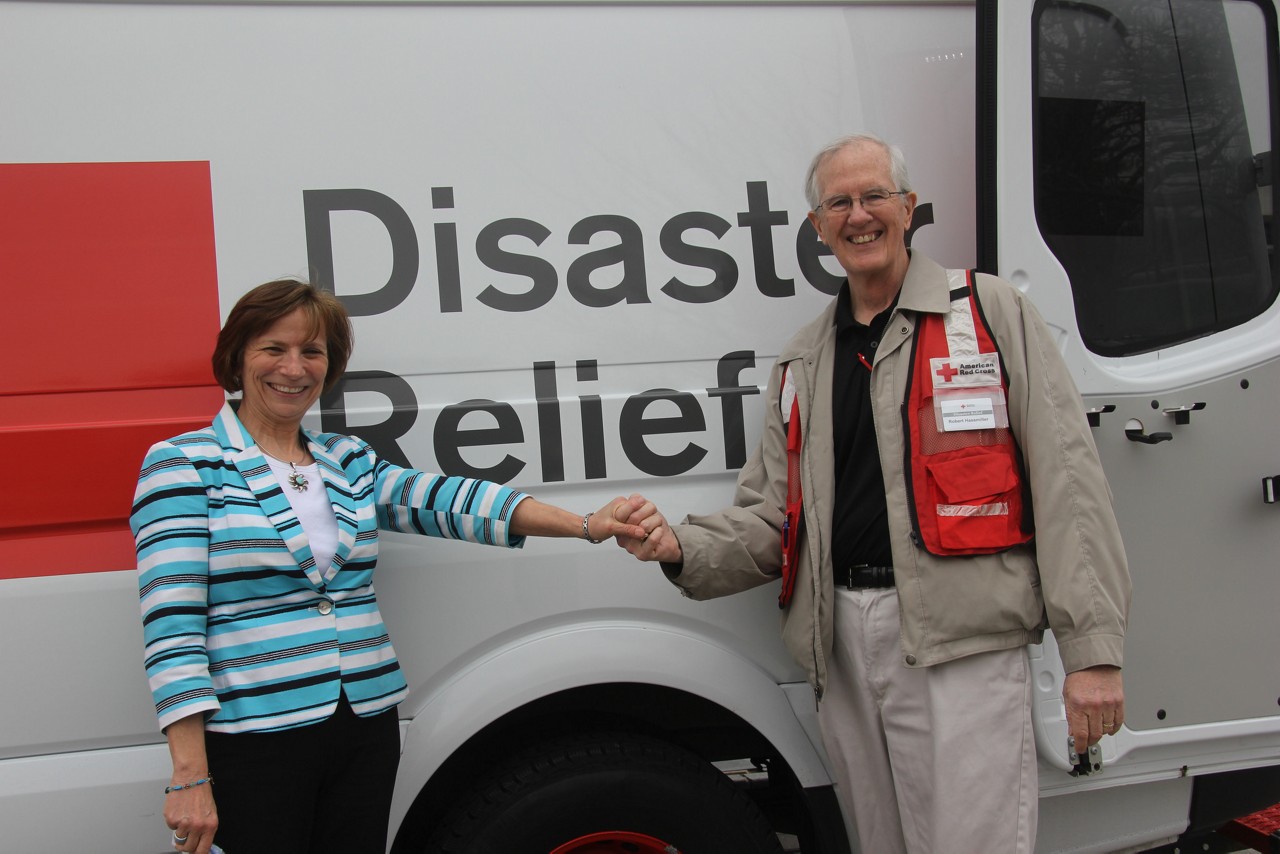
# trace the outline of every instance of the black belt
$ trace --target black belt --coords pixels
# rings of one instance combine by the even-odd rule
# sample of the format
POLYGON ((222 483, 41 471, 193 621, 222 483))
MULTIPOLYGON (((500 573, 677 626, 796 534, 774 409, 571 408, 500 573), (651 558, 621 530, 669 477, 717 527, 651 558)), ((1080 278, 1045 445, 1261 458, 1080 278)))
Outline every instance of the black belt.
POLYGON ((856 565, 852 567, 839 567, 834 570, 834 583, 837 588, 855 589, 866 588, 886 588, 895 586, 893 566, 856 565))

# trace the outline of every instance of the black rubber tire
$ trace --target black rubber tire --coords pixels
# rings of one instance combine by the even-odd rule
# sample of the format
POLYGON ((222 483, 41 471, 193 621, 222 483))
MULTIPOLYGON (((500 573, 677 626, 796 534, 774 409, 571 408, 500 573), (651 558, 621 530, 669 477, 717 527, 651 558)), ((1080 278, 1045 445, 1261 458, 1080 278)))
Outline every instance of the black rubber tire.
POLYGON ((682 748, 654 738, 630 733, 594 733, 552 738, 522 750, 464 794, 443 819, 424 847, 424 854, 547 854, 561 845, 591 833, 622 831, 647 834, 676 847, 681 854, 782 854, 776 835, 753 801, 706 761, 682 748))

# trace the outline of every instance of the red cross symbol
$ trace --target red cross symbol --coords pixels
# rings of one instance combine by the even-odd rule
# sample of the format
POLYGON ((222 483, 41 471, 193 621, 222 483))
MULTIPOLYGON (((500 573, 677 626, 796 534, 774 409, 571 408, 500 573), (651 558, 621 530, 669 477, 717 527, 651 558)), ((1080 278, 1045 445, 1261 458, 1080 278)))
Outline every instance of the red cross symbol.
POLYGON ((952 367, 948 361, 935 371, 935 373, 941 376, 944 382, 949 382, 959 371, 952 367))

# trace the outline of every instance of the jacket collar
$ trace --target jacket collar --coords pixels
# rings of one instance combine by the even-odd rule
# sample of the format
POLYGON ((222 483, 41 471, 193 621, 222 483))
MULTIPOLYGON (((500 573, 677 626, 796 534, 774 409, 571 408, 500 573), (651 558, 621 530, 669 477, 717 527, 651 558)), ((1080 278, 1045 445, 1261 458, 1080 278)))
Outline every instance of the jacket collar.
POLYGON ((911 260, 898 299, 898 309, 933 314, 943 314, 950 311, 951 302, 945 269, 923 253, 911 250, 911 260))

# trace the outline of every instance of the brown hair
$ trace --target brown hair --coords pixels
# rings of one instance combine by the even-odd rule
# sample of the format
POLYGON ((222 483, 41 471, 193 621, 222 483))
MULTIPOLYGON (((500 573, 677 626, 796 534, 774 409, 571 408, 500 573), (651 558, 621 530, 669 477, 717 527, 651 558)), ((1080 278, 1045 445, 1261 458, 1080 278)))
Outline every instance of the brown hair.
POLYGON ((212 359, 214 377, 221 387, 230 393, 242 390, 241 372, 244 352, 250 340, 263 333, 278 320, 301 308, 311 319, 311 334, 323 333, 327 343, 328 366, 323 389, 328 392, 343 374, 354 344, 354 336, 347 310, 335 295, 299 279, 281 279, 257 286, 241 297, 232 310, 219 334, 212 359))

